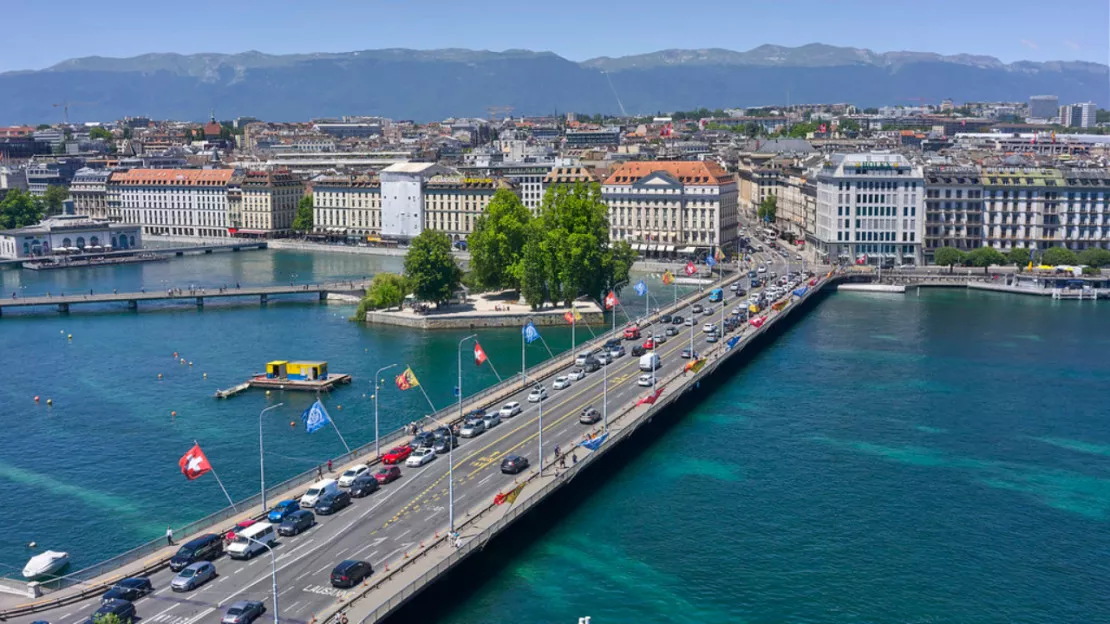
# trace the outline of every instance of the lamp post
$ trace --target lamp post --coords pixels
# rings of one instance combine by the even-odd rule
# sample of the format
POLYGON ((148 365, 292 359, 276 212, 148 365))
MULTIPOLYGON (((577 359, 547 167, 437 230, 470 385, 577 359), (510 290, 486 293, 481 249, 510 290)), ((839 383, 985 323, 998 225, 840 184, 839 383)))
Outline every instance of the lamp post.
POLYGON ((395 363, 383 367, 377 370, 374 378, 375 386, 375 390, 372 397, 374 401, 375 444, 375 455, 380 457, 380 444, 379 429, 378 406, 378 395, 380 391, 381 373, 399 365, 395 363))
POLYGON ((274 624, 279 624, 278 592, 276 571, 276 557, 272 548, 267 544, 249 537, 238 535, 249 541, 256 543, 264 547, 268 550, 271 557, 272 569, 272 589, 273 597, 274 619, 274 624))
POLYGON ((269 411, 277 408, 283 406, 283 403, 279 403, 263 409, 259 412, 259 438, 260 460, 261 492, 261 501, 263 513, 267 510, 266 492, 264 472, 263 436, 262 431, 262 416, 269 411))
MULTIPOLYGON (((454 512, 453 489, 453 450, 455 443, 453 428, 448 427, 448 453, 449 469, 448 473, 449 487, 449 530, 454 532, 454 512)), ((471 339, 476 339, 477 335, 473 334, 463 338, 459 341, 457 349, 458 369, 458 410, 460 421, 462 417, 463 395, 461 382, 462 378, 461 367, 461 348, 464 343, 471 339)))

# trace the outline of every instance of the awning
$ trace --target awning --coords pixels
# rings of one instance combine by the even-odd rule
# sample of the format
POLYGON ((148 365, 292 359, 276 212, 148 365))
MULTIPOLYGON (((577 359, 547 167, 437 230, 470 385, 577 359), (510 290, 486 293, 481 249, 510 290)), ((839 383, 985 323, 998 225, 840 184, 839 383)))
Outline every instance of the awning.
POLYGON ((696 249, 693 247, 686 247, 679 250, 679 253, 686 254, 692 254, 696 253, 696 249))
POLYGON ((675 248, 676 247, 672 245, 669 245, 665 246, 665 251, 669 253, 674 252, 675 248))
POLYGON ((636 251, 641 251, 644 249, 644 245, 640 244, 635 244, 631 247, 636 251))

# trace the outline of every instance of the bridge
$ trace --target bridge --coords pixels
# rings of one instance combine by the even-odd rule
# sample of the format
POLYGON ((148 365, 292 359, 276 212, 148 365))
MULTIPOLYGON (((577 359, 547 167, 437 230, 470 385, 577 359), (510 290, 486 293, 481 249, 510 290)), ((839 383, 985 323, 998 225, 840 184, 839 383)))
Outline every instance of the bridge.
MULTIPOLYGON (((214 252, 223 251, 238 252, 242 250, 249 250, 268 249, 269 241, 236 241, 238 242, 199 245, 152 248, 147 247, 141 248, 75 254, 63 257, 68 260, 109 259, 124 258, 142 254, 154 254, 160 256, 176 256, 210 254, 214 252)), ((27 257, 12 259, 0 260, 0 268, 17 268, 22 266, 24 262, 39 261, 45 259, 38 257, 27 257)))
POLYGON ((68 294, 64 293, 25 297, 0 298, 0 317, 5 309, 25 307, 53 307, 62 313, 68 313, 73 306, 120 303, 126 305, 127 309, 138 310, 140 302, 189 302, 202 309, 206 300, 215 299, 258 298, 263 306, 272 298, 277 296, 313 294, 321 301, 326 299, 329 293, 363 293, 370 283, 366 281, 345 281, 317 284, 297 284, 274 286, 180 289, 171 289, 164 291, 146 291, 121 293, 113 292, 68 294))

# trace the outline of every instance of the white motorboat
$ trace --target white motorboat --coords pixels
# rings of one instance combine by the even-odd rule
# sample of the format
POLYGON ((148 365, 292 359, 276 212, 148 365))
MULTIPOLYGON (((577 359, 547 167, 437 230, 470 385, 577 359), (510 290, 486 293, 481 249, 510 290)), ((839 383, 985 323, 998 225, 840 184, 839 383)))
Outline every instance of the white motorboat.
POLYGON ((22 573, 25 578, 31 579, 48 575, 59 571, 69 564, 68 553, 48 550, 31 558, 25 566, 22 573))

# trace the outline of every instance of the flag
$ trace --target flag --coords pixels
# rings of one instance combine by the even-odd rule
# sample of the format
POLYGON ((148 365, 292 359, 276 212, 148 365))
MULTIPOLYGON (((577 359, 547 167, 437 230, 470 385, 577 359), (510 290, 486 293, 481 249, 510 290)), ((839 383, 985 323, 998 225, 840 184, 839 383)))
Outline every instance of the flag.
POLYGON ((301 417, 305 427, 306 433, 313 433, 326 426, 331 422, 329 416, 320 400, 316 400, 312 405, 303 412, 301 417))
POLYGON ((501 505, 505 503, 513 504, 518 497, 520 493, 527 484, 528 482, 524 481, 508 492, 504 493, 498 493, 494 498, 494 505, 501 505))
POLYGON ((765 315, 760 317, 756 317, 749 320, 749 324, 756 328, 759 328, 763 325, 767 318, 765 315))
POLYGON ((620 303, 614 291, 610 291, 610 292, 605 298, 604 303, 606 309, 613 309, 620 303))
POLYGON ((540 335, 533 322, 529 321, 522 329, 522 335, 526 343, 531 343, 540 338, 540 335))
POLYGON ((197 443, 185 454, 180 458, 179 464, 182 474, 189 480, 193 480, 203 475, 212 469, 208 460, 197 443))
POLYGON ((714 256, 707 256, 705 259, 705 264, 711 268, 717 264, 717 261, 712 257, 714 256))
POLYGON ((741 340, 741 336, 738 335, 731 338, 726 342, 726 350, 730 350, 734 348, 741 340))
POLYGON ((592 451, 597 451, 600 446, 607 440, 609 433, 607 432, 601 435, 585 441, 578 445, 592 451))
POLYGON ((638 296, 644 296, 648 293, 648 288, 644 281, 640 280, 634 285, 634 290, 638 296))
POLYGON ((576 308, 572 308, 572 309, 565 312, 564 318, 568 323, 573 324, 577 321, 582 319, 581 315, 576 308))
POLYGON ((401 390, 407 390, 416 387, 420 385, 416 377, 411 368, 406 368, 405 371, 395 377, 395 385, 401 390))
POLYGON ((685 272, 687 276, 692 276, 697 273, 697 269, 696 265, 692 262, 688 262, 685 268, 685 272))
POLYGON ((484 351, 476 340, 474 348, 474 355, 476 366, 479 366, 483 363, 488 359, 484 351))
POLYGON ((664 285, 669 285, 675 282, 675 278, 673 274, 672 274, 670 270, 666 270, 662 276, 662 281, 664 285))
POLYGON ((717 247, 714 258, 717 262, 721 262, 725 259, 725 255, 720 247, 717 247))
POLYGON ((647 395, 641 399, 637 402, 637 406, 647 404, 654 404, 657 399, 660 395, 664 388, 660 387, 653 392, 647 395))
POLYGON ((686 363, 684 367, 684 372, 697 372, 703 367, 706 362, 706 358, 698 358, 697 360, 691 361, 686 363))

